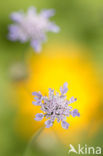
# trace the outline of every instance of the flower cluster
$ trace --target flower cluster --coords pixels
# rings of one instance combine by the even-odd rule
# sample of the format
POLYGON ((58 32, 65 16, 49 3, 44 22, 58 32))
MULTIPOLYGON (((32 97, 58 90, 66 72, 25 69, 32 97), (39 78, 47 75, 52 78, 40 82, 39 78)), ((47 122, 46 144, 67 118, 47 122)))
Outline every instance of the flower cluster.
POLYGON ((79 118, 80 114, 77 109, 73 109, 72 106, 69 105, 77 100, 77 99, 73 97, 72 97, 68 100, 66 99, 66 95, 64 94, 66 94, 68 90, 67 86, 69 85, 66 83, 64 83, 63 87, 60 88, 60 90, 61 94, 57 93, 59 92, 54 93, 54 90, 50 88, 49 90, 49 94, 47 98, 47 96, 41 96, 43 95, 39 92, 34 92, 32 93, 34 97, 35 101, 32 102, 34 105, 41 106, 41 110, 45 113, 37 113, 35 117, 36 122, 37 121, 41 121, 44 117, 48 119, 45 123, 47 128, 51 127, 53 124, 56 118, 58 123, 59 122, 61 121, 61 124, 64 129, 68 129, 69 125, 70 124, 65 121, 67 116, 68 118, 71 114, 74 117, 78 116, 79 118))
POLYGON ((17 40, 23 43, 29 41, 30 41, 31 46, 33 47, 36 52, 40 52, 41 50, 41 44, 45 42, 47 40, 46 37, 46 33, 48 32, 52 32, 57 33, 59 32, 59 28, 54 22, 50 22, 49 18, 52 16, 54 16, 55 12, 53 9, 47 10, 43 10, 38 14, 37 15, 36 8, 32 7, 30 7, 27 12, 27 13, 22 12, 24 11, 15 12, 11 14, 11 19, 13 20, 14 24, 11 24, 9 27, 9 33, 8 38, 13 41, 17 41, 17 40))

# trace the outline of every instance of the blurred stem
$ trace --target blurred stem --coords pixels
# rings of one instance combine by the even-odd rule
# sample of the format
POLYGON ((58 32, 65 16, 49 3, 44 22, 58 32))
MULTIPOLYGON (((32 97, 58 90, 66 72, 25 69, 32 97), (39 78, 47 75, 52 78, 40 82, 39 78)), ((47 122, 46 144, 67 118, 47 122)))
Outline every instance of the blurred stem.
POLYGON ((33 153, 31 152, 31 148, 33 144, 38 138, 43 131, 45 126, 42 127, 38 130, 36 134, 34 132, 34 134, 30 140, 24 153, 23 156, 32 156, 29 154, 33 153))
POLYGON ((29 63, 30 59, 36 55, 36 52, 32 49, 34 48, 29 47, 29 50, 28 48, 27 53, 25 59, 26 63, 29 63))

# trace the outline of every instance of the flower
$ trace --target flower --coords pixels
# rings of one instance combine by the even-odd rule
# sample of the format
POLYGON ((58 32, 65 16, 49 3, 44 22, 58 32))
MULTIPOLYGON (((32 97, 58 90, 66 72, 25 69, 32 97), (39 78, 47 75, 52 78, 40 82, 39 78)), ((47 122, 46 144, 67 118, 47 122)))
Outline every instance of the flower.
POLYGON ((63 87, 60 87, 60 90, 61 94, 59 94, 59 92, 54 93, 54 90, 50 88, 49 90, 49 94, 48 98, 47 96, 41 96, 43 95, 39 92, 34 92, 32 93, 34 97, 35 101, 31 102, 35 105, 41 106, 41 109, 44 113, 45 114, 41 113, 37 113, 36 116, 35 120, 40 121, 44 118, 43 117, 47 118, 48 120, 45 122, 46 128, 51 128, 49 127, 53 126, 54 121, 57 119, 58 124, 61 121, 62 128, 67 129, 68 129, 69 125, 70 124, 65 121, 67 116, 72 115, 74 117, 78 116, 79 118, 80 114, 77 109, 72 109, 71 105, 70 107, 69 105, 77 100, 76 98, 72 97, 71 96, 70 100, 67 100, 66 97, 65 93, 66 94, 68 90, 67 85, 68 87, 68 83, 66 83, 68 82, 64 83, 63 87))
POLYGON ((59 28, 54 22, 50 22, 49 18, 53 16, 54 16, 55 12, 53 9, 47 10, 43 10, 38 14, 37 15, 36 8, 32 7, 30 7, 27 12, 28 13, 25 13, 22 11, 12 13, 11 16, 10 16, 14 23, 9 26, 9 31, 8 38, 12 41, 17 41, 17 40, 21 42, 22 43, 29 41, 30 41, 30 45, 33 47, 36 52, 40 52, 41 50, 41 44, 45 42, 47 40, 46 35, 47 32, 51 32, 58 33, 60 29, 59 28))
MULTIPOLYGON (((20 137, 28 139, 42 127, 44 127, 44 122, 48 119, 43 118, 43 120, 39 121, 34 120, 35 114, 40 113, 44 113, 40 110, 40 106, 35 106, 31 104, 33 100, 30 92, 36 91, 40 91, 44 95, 48 95, 48 88, 52 88, 59 92, 60 85, 61 87, 64 82, 69 82, 69 90, 66 95, 69 100, 72 96, 77 97, 77 101, 70 105, 79 110, 81 117, 71 117, 73 116, 67 117, 67 121, 70 125, 69 130, 65 130, 61 125, 61 121, 60 123, 55 122, 51 128, 45 128, 42 133, 48 135, 56 134, 60 141, 65 144, 74 143, 78 143, 78 141, 82 140, 83 136, 82 134, 88 134, 88 139, 93 136, 97 133, 100 126, 99 124, 101 120, 101 115, 97 111, 100 106, 101 102, 101 86, 99 86, 99 80, 95 69, 93 63, 90 59, 88 61, 88 53, 87 49, 81 48, 74 44, 72 45, 57 43, 53 41, 46 45, 45 49, 40 57, 38 59, 38 55, 32 55, 29 59, 28 63, 30 72, 32 71, 28 81, 21 82, 17 85, 12 87, 16 87, 13 91, 13 96, 15 91, 17 95, 15 95, 18 106, 18 112, 16 116, 15 126, 15 130, 20 137), (96 119, 94 122, 94 115, 96 119), (89 130, 91 126, 91 131, 89 130)), ((40 135, 39 142, 42 140, 40 135)), ((27 51, 31 53, 31 50, 27 51)))

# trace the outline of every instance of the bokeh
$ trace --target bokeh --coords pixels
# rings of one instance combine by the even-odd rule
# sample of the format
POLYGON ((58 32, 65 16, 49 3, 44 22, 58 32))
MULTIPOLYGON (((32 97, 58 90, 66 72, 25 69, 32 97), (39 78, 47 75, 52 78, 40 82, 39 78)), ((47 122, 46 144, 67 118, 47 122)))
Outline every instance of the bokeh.
POLYGON ((62 1, 58 0, 20 0, 16 1, 10 0, 0 2, 0 122, 0 156, 25 156, 54 155, 62 155, 60 156, 68 155, 69 145, 70 144, 77 146, 78 144, 96 147, 98 146, 102 147, 103 143, 103 78, 103 6, 103 0, 66 0, 62 1), (12 23, 10 19, 10 14, 15 11, 22 10, 26 11, 29 6, 33 6, 37 8, 38 12, 44 8, 54 8, 56 11, 56 15, 50 19, 54 21, 59 25, 61 29, 60 33, 56 34, 48 33, 48 42, 44 44, 40 54, 36 54, 27 42, 25 45, 18 42, 12 42, 7 39, 8 29, 8 25, 12 23), (77 102, 72 106, 78 109, 81 115, 80 118, 67 118, 70 125, 69 129, 67 130, 62 129, 60 124, 55 123, 53 127, 49 129, 43 128, 44 122, 37 122, 33 119, 36 113, 40 112, 40 109, 32 104, 33 99, 32 94, 33 91, 40 91, 46 96, 48 92, 48 88, 53 88, 57 90, 62 86, 64 82, 68 82, 69 91, 67 95, 69 99, 72 95, 77 98, 77 102), (30 143, 32 136, 39 136, 30 143))

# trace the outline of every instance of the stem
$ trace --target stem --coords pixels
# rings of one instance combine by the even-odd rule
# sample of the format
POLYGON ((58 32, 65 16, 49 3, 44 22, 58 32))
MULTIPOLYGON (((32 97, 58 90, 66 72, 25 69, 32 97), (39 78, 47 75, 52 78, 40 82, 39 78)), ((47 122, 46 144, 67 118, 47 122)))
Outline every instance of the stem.
POLYGON ((29 47, 29 49, 27 51, 26 58, 25 59, 26 63, 29 63, 30 59, 34 56, 35 56, 35 50, 34 52, 33 48, 29 47))
POLYGON ((24 156, 30 156, 31 152, 31 146, 33 145, 34 141, 36 141, 44 129, 45 126, 41 127, 37 133, 32 136, 27 146, 26 150, 24 154, 24 156))

